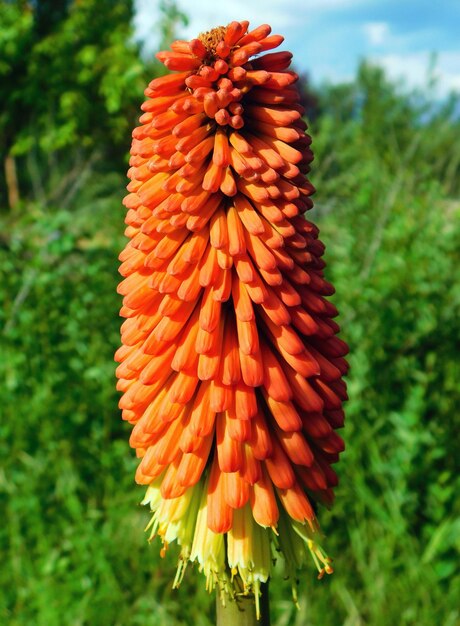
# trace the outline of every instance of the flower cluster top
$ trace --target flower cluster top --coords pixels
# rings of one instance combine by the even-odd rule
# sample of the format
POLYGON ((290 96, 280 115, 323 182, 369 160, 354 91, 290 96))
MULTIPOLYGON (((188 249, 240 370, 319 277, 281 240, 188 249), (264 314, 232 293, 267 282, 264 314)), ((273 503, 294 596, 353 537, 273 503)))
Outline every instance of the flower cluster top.
MULTIPOLYGON (((253 56, 278 47, 285 39, 279 35, 270 35, 271 27, 265 24, 248 33, 248 21, 234 22, 225 27, 218 27, 190 41, 177 41, 172 44, 172 51, 164 51, 157 54, 157 58, 170 70, 190 73, 185 79, 185 83, 193 98, 184 104, 186 111, 188 106, 190 112, 196 107, 195 100, 203 104, 205 114, 222 126, 228 125, 238 130, 244 126, 244 108, 241 102, 244 95, 255 85, 264 86, 268 88, 282 88, 292 84, 298 77, 292 72, 279 74, 289 66, 292 56, 290 52, 285 51, 269 54, 262 57, 250 60, 253 56)), ((166 89, 178 80, 183 80, 182 75, 167 76, 169 80, 159 79, 152 81, 151 88, 155 92, 166 89)))

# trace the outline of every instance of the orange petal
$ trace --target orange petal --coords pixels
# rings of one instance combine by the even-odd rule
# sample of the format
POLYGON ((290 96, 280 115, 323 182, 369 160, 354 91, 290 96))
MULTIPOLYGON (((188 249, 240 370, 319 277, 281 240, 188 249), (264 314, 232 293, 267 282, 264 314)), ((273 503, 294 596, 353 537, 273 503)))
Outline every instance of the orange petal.
POLYGON ((161 434, 158 439, 149 449, 156 460, 158 464, 166 465, 170 463, 175 459, 179 452, 179 441, 181 433, 185 426, 185 422, 187 418, 187 413, 184 409, 180 417, 173 421, 166 424, 165 430, 161 434))
POLYGON ((328 421, 324 416, 319 413, 306 412, 301 415, 303 427, 304 432, 310 437, 319 438, 327 436, 332 430, 331 426, 328 421))
POLYGON ((212 435, 209 435, 201 440, 200 446, 194 451, 183 455, 178 466, 176 479, 182 486, 189 487, 194 485, 199 481, 206 466, 213 439, 212 435))
POLYGON ((285 362, 281 361, 281 366, 288 382, 292 390, 294 400, 301 408, 307 411, 318 412, 322 411, 324 404, 322 398, 315 390, 311 384, 302 376, 295 371, 285 362))
POLYGON ((253 485, 258 481, 261 480, 262 474, 262 467, 260 461, 255 458, 253 454, 252 450, 250 446, 244 443, 243 448, 244 459, 243 470, 241 471, 241 475, 248 484, 253 485))
POLYGON ((273 168, 277 170, 283 167, 285 163, 284 159, 272 148, 258 137, 258 136, 251 134, 246 133, 245 135, 248 141, 254 149, 258 156, 264 159, 268 166, 273 168))
MULTIPOLYGON (((257 69, 262 69, 270 71, 275 71, 279 72, 288 68, 290 64, 293 54, 287 51, 281 51, 279 52, 271 53, 258 58, 252 62, 253 67, 257 69)), ((279 35, 272 35, 274 36, 268 37, 260 42, 264 51, 278 46, 282 41, 282 37, 280 42, 279 35)))
POLYGON ((214 147, 213 158, 213 162, 220 167, 225 167, 229 164, 230 160, 230 154, 229 145, 228 141, 227 134, 223 129, 218 128, 215 134, 214 147))
POLYGON ((272 444, 272 452, 270 456, 265 459, 265 466, 268 471, 271 480, 278 488, 285 489, 291 488, 295 483, 295 473, 291 462, 279 443, 275 436, 273 437, 272 444))
POLYGON ((242 478, 240 472, 234 472, 230 473, 225 473, 223 478, 224 482, 224 495, 226 503, 234 509, 238 509, 244 506, 249 501, 250 491, 249 484, 242 478))
POLYGON ((256 387, 262 385, 264 377, 263 365, 260 350, 257 351, 249 355, 245 354, 240 348, 239 352, 241 372, 244 383, 250 387, 256 387))
POLYGON ((206 205, 199 214, 190 216, 187 221, 186 225, 189 230, 196 232, 200 230, 206 226, 212 216, 219 205, 220 201, 219 194, 214 194, 214 197, 209 200, 206 205))
POLYGON ((179 452, 178 458, 174 462, 170 464, 162 481, 160 491, 163 498, 167 499, 171 499, 179 497, 185 493, 187 487, 181 484, 177 479, 177 473, 180 461, 181 454, 179 452))
POLYGON ((315 379, 313 382, 313 387, 324 403, 324 407, 329 410, 341 409, 342 405, 342 401, 336 393, 332 390, 330 386, 320 379, 315 379))
MULTIPOLYGON (((213 379, 217 376, 220 366, 222 343, 224 331, 224 324, 222 318, 219 325, 211 334, 212 336, 216 337, 216 341, 213 344, 211 350, 208 351, 199 355, 198 366, 198 371, 197 375, 200 380, 208 380, 213 379)), ((200 327, 200 331, 206 333, 200 327)))
POLYGON ((190 275, 183 280, 177 292, 177 297, 181 300, 188 302, 191 301, 196 302, 202 290, 199 280, 200 271, 198 265, 190 272, 190 275))
POLYGON ((264 376, 263 385, 270 397, 279 402, 287 402, 292 398, 293 392, 286 376, 278 360, 270 348, 266 345, 262 343, 262 358, 264 370, 264 376))
POLYGON ((158 464, 153 453, 148 451, 151 449, 148 449, 136 471, 135 479, 138 484, 148 484, 155 478, 161 474, 165 469, 165 465, 158 464))
POLYGON ((198 69, 202 61, 188 54, 184 54, 169 52, 160 52, 155 55, 169 70, 176 71, 191 70, 198 69))
POLYGON ((219 323, 221 310, 221 302, 212 297, 213 289, 212 287, 207 287, 204 292, 199 313, 199 324, 202 329, 208 332, 213 332, 219 323))
POLYGON ((328 453, 338 453, 344 451, 344 443, 342 438, 335 432, 331 431, 326 437, 315 439, 315 444, 324 451, 328 453))
POLYGON ((221 413, 217 415, 216 424, 216 436, 217 452, 219 467, 222 472, 234 472, 243 468, 243 451, 240 442, 231 438, 228 430, 226 413, 221 413))
POLYGON ((234 391, 235 397, 235 415, 238 420, 249 420, 257 414, 258 406, 255 391, 253 387, 245 385, 243 382, 240 382, 235 385, 234 391))
POLYGON ((326 490, 328 486, 325 476, 318 463, 316 461, 309 467, 300 466, 296 468, 296 473, 302 485, 307 489, 314 491, 326 490))
POLYGON ((318 330, 318 325, 314 318, 301 307, 297 306, 290 309, 290 313, 293 325, 301 332, 305 335, 311 335, 315 334, 318 330))
POLYGON ((233 406, 233 387, 223 384, 215 379, 211 381, 210 392, 210 406, 211 410, 216 412, 216 413, 228 410, 233 406))
POLYGON ((213 247, 217 249, 220 249, 227 246, 228 242, 227 221, 225 213, 221 206, 213 215, 210 221, 210 242, 213 247))
POLYGON ((299 465, 310 466, 312 465, 314 459, 314 455, 303 434, 298 431, 290 432, 286 432, 275 426, 276 433, 282 447, 292 463, 299 465))
POLYGON ((280 299, 286 306, 293 307, 297 306, 302 303, 300 296, 288 280, 284 280, 282 284, 273 288, 273 290, 280 299))
POLYGON ((183 306, 173 315, 163 318, 156 327, 151 334, 148 341, 150 348, 154 342, 170 342, 176 339, 183 329, 183 328, 193 311, 196 303, 192 301, 188 302, 184 302, 183 306))
POLYGON ((174 403, 185 404, 190 401, 194 394, 199 380, 195 372, 189 373, 182 371, 175 375, 173 384, 171 386, 169 393, 170 402, 174 403))
POLYGON ((234 320, 232 315, 229 316, 226 322, 226 331, 224 335, 220 376, 224 385, 232 385, 238 383, 241 377, 239 354, 236 328, 234 320))
MULTIPOLYGON (((172 132, 175 137, 180 138, 188 136, 194 131, 200 127, 204 123, 206 123, 207 119, 206 115, 203 113, 199 113, 194 115, 188 116, 180 124, 176 124, 172 132)), ((198 159, 199 161, 203 159, 198 159)))
POLYGON ((239 256, 245 253, 246 247, 243 225, 242 224, 237 211, 233 205, 229 205, 227 212, 227 220, 229 244, 229 253, 233 256, 239 256))
POLYGON ((217 259, 220 270, 214 282, 214 286, 212 296, 216 300, 222 302, 226 302, 230 298, 231 292, 232 277, 231 272, 227 269, 223 269, 222 266, 227 264, 221 262, 221 258, 220 255, 225 251, 221 250, 217 250, 217 259))
POLYGON ((199 327, 198 321, 200 314, 200 307, 197 307, 185 326, 183 331, 180 336, 180 339, 177 345, 174 357, 171 363, 171 367, 177 371, 192 371, 196 367, 197 357, 195 350, 195 343, 199 327))
POLYGON ((223 180, 224 170, 213 161, 209 165, 202 182, 202 188, 206 190, 214 193, 218 191, 223 180))
POLYGON ((251 434, 251 424, 250 420, 244 419, 238 419, 234 414, 228 413, 226 417, 227 421, 227 425, 230 437, 235 440, 241 442, 245 442, 250 440, 251 434))
POLYGON ((262 106, 260 103, 256 105, 245 105, 245 113, 250 117, 256 120, 272 125, 284 127, 284 126, 288 126, 298 119, 300 118, 300 113, 293 109, 280 107, 279 105, 275 107, 267 106, 262 106))
POLYGON ((209 383, 204 382, 199 385, 198 391, 193 403, 193 407, 190 418, 189 427, 191 432, 197 436, 204 437, 208 435, 213 431, 215 420, 215 412, 211 410, 210 403, 210 387, 209 383))
POLYGON ((216 454, 212 464, 208 488, 207 507, 207 521, 209 529, 217 533, 224 533, 229 531, 232 525, 232 509, 227 503, 225 499, 225 491, 223 475, 218 464, 216 454))
POLYGON ((140 374, 139 380, 145 384, 152 384, 156 379, 162 370, 171 368, 171 360, 175 351, 175 346, 171 345, 162 353, 152 358, 150 355, 144 355, 148 358, 148 362, 140 374))
POLYGON ((308 521, 311 527, 315 517, 313 509, 306 495, 302 490, 299 484, 295 483, 293 487, 288 489, 277 489, 277 492, 282 504, 290 516, 297 521, 302 522, 308 521))
POLYGON ((241 194, 237 194, 233 199, 234 205, 238 213, 239 218, 246 229, 253 235, 260 235, 265 232, 265 228, 260 217, 255 209, 246 197, 241 194))
POLYGON ((225 196, 229 197, 233 197, 237 193, 237 189, 234 177, 232 171, 230 167, 226 167, 223 176, 221 184, 220 189, 225 196))
POLYGON ((220 272, 219 266, 217 262, 217 250, 209 244, 205 253, 200 263, 200 276, 199 281, 201 286, 206 287, 214 284, 220 272))
POLYGON ((251 447, 252 453, 255 459, 260 460, 268 459, 273 452, 273 445, 271 436, 263 415, 260 411, 257 415, 252 418, 251 425, 251 438, 249 442, 251 447))
POLYGON ((254 518, 257 523, 266 527, 276 527, 279 517, 279 513, 272 484, 264 469, 260 479, 253 486, 251 492, 251 506, 254 518))
MULTIPOLYGON (((281 348, 290 354, 295 355, 303 355, 305 351, 304 343, 296 332, 291 326, 285 325, 280 326, 275 324, 265 312, 266 311, 261 311, 261 316, 267 328, 268 333, 278 348, 281 348)), ((315 359, 312 358, 312 373, 319 373, 319 366, 315 359)))
MULTIPOLYGON (((177 74, 172 74, 160 77, 155 79, 150 82, 148 88, 151 92, 155 92, 155 96, 156 98, 159 94, 179 88, 183 86, 187 77, 191 75, 191 72, 187 71, 185 72, 181 72, 177 74)), ((151 97, 150 95, 147 97, 151 97)))
POLYGON ((205 227, 200 231, 194 232, 191 237, 187 242, 183 257, 185 262, 192 264, 198 263, 201 259, 208 245, 209 233, 208 229, 205 227))
POLYGON ((329 383, 335 381, 339 381, 342 375, 340 370, 327 358, 319 351, 310 345, 309 347, 309 351, 318 363, 320 367, 321 371, 321 378, 325 381, 329 383))
POLYGON ((255 316, 253 306, 245 285, 238 278, 234 273, 232 285, 232 295, 236 316, 240 320, 245 322, 254 320, 255 316))
POLYGON ((275 419, 278 425, 282 430, 287 432, 298 431, 302 429, 303 422, 299 414, 295 408, 292 402, 280 402, 275 400, 264 390, 263 394, 269 410, 275 419))
POLYGON ((271 289, 267 289, 268 295, 261 304, 263 310, 271 321, 276 325, 283 326, 289 325, 291 321, 290 311, 287 308, 271 289))
POLYGON ((238 340, 240 351, 247 355, 253 355, 259 352, 259 341, 258 332, 255 320, 244 322, 237 317, 236 319, 237 325, 238 340))
POLYGON ((251 31, 242 37, 238 43, 242 46, 251 42, 255 41, 259 41, 263 39, 269 35, 271 31, 271 27, 267 24, 262 24, 251 31))
POLYGON ((264 244, 259 237, 255 237, 247 230, 245 234, 246 247, 248 252, 259 269, 268 270, 266 271, 276 270, 277 267, 277 263, 275 258, 271 252, 264 244))

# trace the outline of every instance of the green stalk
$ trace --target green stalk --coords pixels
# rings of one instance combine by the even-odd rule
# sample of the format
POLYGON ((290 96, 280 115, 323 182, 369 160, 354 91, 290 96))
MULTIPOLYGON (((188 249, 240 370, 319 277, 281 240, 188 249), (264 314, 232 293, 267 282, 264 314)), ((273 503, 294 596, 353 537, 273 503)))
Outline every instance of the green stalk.
POLYGON ((216 594, 216 626, 270 626, 268 582, 261 585, 260 608, 260 619, 258 620, 256 614, 256 607, 255 600, 253 595, 245 596, 241 596, 236 600, 226 599, 226 606, 222 604, 219 593, 216 594))

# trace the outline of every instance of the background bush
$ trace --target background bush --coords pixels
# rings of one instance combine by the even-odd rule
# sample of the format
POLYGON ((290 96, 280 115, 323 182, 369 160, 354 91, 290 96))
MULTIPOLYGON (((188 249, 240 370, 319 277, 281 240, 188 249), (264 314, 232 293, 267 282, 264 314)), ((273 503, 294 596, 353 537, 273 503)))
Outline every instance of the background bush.
MULTIPOLYGON (((118 342, 117 253, 124 244, 122 199, 130 128, 134 124, 145 83, 160 70, 143 62, 132 38, 130 2, 28 2, 0 0, 0 154, 6 174, 2 172, 0 261, 1 343, 0 502, 3 522, 0 528, 0 623, 15 626, 212 624, 214 607, 199 574, 187 575, 180 592, 170 591, 174 568, 174 549, 161 561, 157 545, 148 546, 143 529, 150 515, 137 505, 144 491, 132 482, 136 462, 128 446, 128 428, 121 423, 114 386, 113 354, 118 342), (51 7, 53 20, 40 18, 51 7)), ((301 576, 300 612, 293 607, 288 586, 280 571, 270 586, 274 625, 459 625, 460 469, 458 450, 459 414, 460 212, 458 99, 440 103, 418 93, 403 93, 377 69, 363 63, 353 83, 304 94, 314 103, 312 132, 316 157, 311 177, 318 191, 311 218, 320 225, 327 248, 328 277, 336 286, 343 335, 351 346, 346 438, 347 448, 337 469, 341 478, 333 511, 320 514, 329 550, 335 557, 336 574, 318 584, 312 569, 301 576)), ((171 34, 182 16, 173 2, 164 2, 161 34, 171 34)))

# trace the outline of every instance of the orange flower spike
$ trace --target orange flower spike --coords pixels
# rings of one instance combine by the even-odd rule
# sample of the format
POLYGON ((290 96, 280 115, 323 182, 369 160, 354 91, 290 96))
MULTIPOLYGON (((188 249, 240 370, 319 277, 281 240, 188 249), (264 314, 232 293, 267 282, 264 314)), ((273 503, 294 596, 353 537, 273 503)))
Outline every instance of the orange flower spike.
POLYGON ((255 594, 257 611, 260 586, 269 576, 272 568, 270 543, 285 556, 288 571, 293 575, 309 553, 321 574, 332 572, 330 561, 318 542, 319 528, 307 491, 318 504, 331 505, 338 475, 330 468, 345 446, 334 430, 343 426, 347 345, 337 337, 336 309, 326 298, 335 291, 323 278, 323 248, 316 226, 305 220, 302 213, 311 208, 314 189, 305 176, 313 157, 296 83, 297 75, 289 69, 292 53, 274 50, 284 41, 265 24, 248 31, 249 22, 238 20, 188 41, 177 41, 156 56, 172 73, 150 81, 138 126, 134 131, 131 150, 125 234, 130 241, 120 256, 123 304, 122 346, 116 353, 122 417, 134 425, 130 441, 140 459, 135 481, 148 486, 145 502, 153 509, 152 535, 159 534, 165 546, 176 540, 182 550, 174 587, 180 583, 187 560, 198 561, 210 588, 218 586, 222 593, 255 594))

